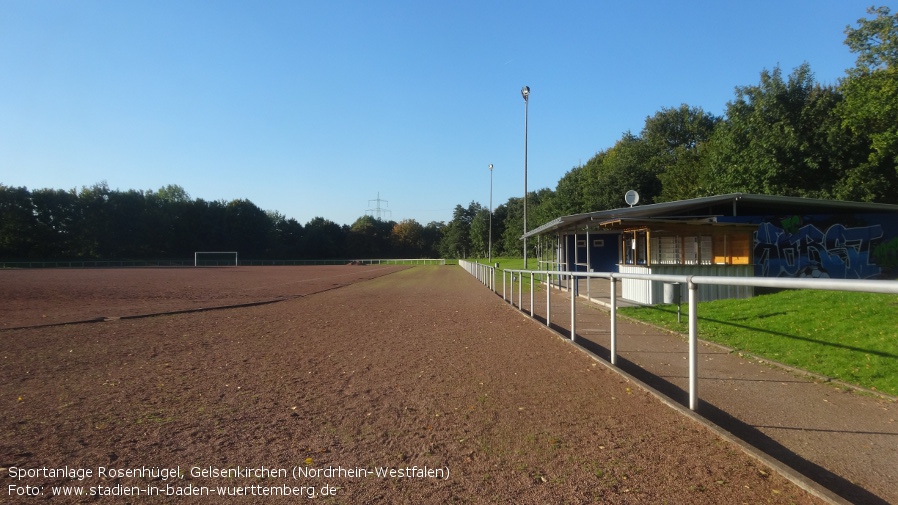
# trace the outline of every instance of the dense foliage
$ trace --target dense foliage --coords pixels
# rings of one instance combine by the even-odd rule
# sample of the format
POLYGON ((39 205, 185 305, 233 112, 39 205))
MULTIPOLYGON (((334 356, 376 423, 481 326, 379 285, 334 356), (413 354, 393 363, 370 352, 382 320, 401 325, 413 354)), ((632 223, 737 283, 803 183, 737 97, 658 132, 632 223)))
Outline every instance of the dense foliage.
POLYGON ((110 190, 104 182, 77 191, 35 190, 0 185, 0 258, 9 260, 58 259, 144 259, 191 258, 195 251, 238 251, 243 258, 283 259, 437 257, 435 247, 441 235, 441 222, 423 226, 414 221, 386 222, 367 216, 360 217, 352 226, 342 226, 318 216, 304 225, 277 212, 266 212, 248 200, 214 201, 192 200, 180 186, 169 185, 157 191, 110 190))
MULTIPOLYGON (((857 57, 856 64, 836 86, 817 83, 809 64, 803 64, 785 76, 779 67, 761 72, 758 84, 738 87, 722 118, 685 104, 649 115, 640 134, 626 132, 614 145, 564 174, 554 189, 546 188, 527 194, 528 227, 532 229, 559 216, 623 207, 626 190, 638 190, 642 204, 737 192, 889 203, 898 203, 898 18, 886 7, 870 8, 871 19, 864 18, 845 29, 845 43, 857 57)), ((192 200, 179 186, 166 186, 157 191, 111 190, 103 183, 75 191, 17 188, 0 185, 0 259, 98 258, 111 259, 186 257, 198 250, 238 250, 244 258, 289 258, 484 257, 489 253, 491 229, 493 256, 522 256, 523 198, 514 197, 490 211, 478 202, 456 206, 450 223, 385 222, 364 215, 349 227, 318 217, 303 225, 276 212, 265 212, 248 200, 214 201, 192 200)))

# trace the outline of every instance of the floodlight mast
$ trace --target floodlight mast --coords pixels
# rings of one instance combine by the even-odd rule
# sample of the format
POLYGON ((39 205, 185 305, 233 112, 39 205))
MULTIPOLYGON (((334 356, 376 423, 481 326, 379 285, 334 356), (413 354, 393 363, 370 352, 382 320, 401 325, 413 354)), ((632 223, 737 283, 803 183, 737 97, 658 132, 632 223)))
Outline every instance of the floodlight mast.
POLYGON ((523 214, 524 252, 523 250, 524 269, 528 269, 528 261, 527 240, 526 236, 527 230, 527 181, 528 147, 528 128, 529 98, 530 90, 529 86, 525 86, 520 90, 525 103, 525 131, 524 166, 524 189, 523 214))
POLYGON ((492 231, 492 204, 493 182, 493 164, 489 164, 488 168, 490 172, 490 206, 489 225, 488 254, 488 262, 492 263, 491 262, 492 231))

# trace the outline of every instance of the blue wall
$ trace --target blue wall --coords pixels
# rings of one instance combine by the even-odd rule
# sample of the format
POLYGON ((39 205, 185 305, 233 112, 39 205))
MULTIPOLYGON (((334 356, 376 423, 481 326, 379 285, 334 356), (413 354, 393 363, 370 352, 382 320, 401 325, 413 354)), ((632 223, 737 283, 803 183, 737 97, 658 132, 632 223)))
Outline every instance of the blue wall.
MULTIPOLYGON (((591 249, 589 256, 591 269, 596 272, 618 272, 620 234, 614 233, 590 233, 589 238, 591 249), (603 247, 595 247, 594 243, 598 240, 603 241, 603 247)), ((584 232, 576 235, 566 235, 567 253, 565 260, 567 264, 567 268, 576 271, 586 271, 585 267, 580 266, 574 267, 574 247, 577 239, 585 241, 587 236, 584 232)), ((577 247, 577 257, 581 263, 585 263, 587 256, 586 247, 577 247)))
POLYGON ((891 214, 867 214, 863 215, 790 215, 760 218, 756 217, 726 218, 730 222, 760 222, 754 241, 754 252, 755 275, 759 277, 804 277, 866 279, 885 277, 892 278, 898 273, 898 216, 891 214))

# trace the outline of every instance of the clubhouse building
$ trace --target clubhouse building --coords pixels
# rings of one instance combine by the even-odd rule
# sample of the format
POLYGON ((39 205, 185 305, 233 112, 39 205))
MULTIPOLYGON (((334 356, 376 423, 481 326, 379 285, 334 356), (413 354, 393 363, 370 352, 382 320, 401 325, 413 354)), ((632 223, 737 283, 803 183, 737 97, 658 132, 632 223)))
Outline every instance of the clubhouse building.
MULTIPOLYGON (((560 217, 528 232, 525 237, 538 243, 539 270, 611 272, 653 274, 864 279, 893 278, 898 274, 898 205, 745 194, 731 194, 615 209, 560 217)), ((662 303, 663 283, 654 281, 623 279, 621 297, 642 304, 662 303)), ((705 301, 723 298, 744 298, 754 295, 752 287, 701 286, 700 298, 705 301)))

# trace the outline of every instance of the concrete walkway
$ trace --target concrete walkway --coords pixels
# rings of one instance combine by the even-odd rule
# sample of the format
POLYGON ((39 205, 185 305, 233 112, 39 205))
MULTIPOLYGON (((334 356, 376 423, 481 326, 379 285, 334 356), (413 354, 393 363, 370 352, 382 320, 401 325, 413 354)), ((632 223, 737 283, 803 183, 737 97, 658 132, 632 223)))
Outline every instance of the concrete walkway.
MULTIPOLYGON (((698 414, 750 446, 772 457, 835 494, 850 503, 877 504, 898 503, 898 403, 892 398, 862 394, 799 371, 771 365, 703 341, 699 347, 698 414)), ((643 382, 685 409, 688 404, 688 351, 686 337, 620 317, 617 324, 619 369, 643 382)), ((608 283, 600 281, 591 285, 592 303, 585 300, 586 290, 581 286, 576 319, 577 345, 610 362, 610 314, 601 303, 607 301, 608 283)), ((570 299, 566 291, 552 289, 550 328, 567 337, 570 333, 570 299)), ((546 324, 546 293, 544 287, 538 287, 534 299, 534 324, 546 324)), ((522 303, 524 315, 530 315, 530 290, 526 285, 522 303)), ((514 305, 518 307, 518 287, 514 286, 514 305)))

